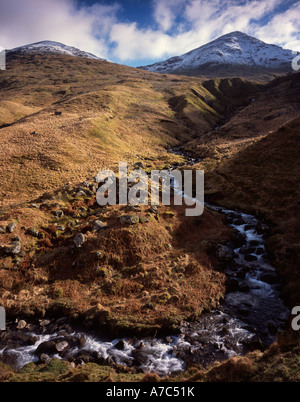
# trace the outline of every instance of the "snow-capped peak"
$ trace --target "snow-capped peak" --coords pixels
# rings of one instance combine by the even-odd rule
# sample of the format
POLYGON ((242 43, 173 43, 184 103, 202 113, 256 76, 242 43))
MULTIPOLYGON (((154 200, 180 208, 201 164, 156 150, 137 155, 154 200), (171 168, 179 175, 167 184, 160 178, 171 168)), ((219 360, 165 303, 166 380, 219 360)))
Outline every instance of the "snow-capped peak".
POLYGON ((89 58, 101 60, 105 60, 98 57, 91 53, 86 52, 74 47, 66 45, 62 43, 53 41, 42 41, 40 42, 34 43, 18 47, 7 51, 9 53, 16 53, 14 52, 23 53, 46 53, 63 54, 72 56, 89 58))
POLYGON ((176 56, 164 61, 150 65, 141 67, 146 70, 156 72, 171 73, 184 71, 188 69, 196 69, 202 66, 208 66, 227 65, 240 66, 259 67, 275 69, 279 69, 285 67, 289 64, 291 67, 291 61, 295 56, 291 50, 287 50, 275 45, 267 44, 260 40, 238 31, 224 35, 200 47, 180 56, 176 56))

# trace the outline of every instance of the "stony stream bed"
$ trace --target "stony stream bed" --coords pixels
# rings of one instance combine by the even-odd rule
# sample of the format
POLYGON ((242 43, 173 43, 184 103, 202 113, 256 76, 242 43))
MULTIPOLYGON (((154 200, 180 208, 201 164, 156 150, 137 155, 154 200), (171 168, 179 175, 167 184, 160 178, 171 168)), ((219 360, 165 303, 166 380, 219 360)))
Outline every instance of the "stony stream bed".
POLYGON ((270 264, 266 255, 264 235, 266 227, 251 215, 214 206, 206 206, 224 214, 229 225, 236 230, 237 235, 234 243, 220 246, 216 251, 220 260, 224 261, 226 274, 228 279, 228 291, 218 309, 203 314, 197 321, 183 322, 178 334, 157 338, 139 339, 135 338, 109 339, 106 334, 73 327, 64 316, 58 319, 45 319, 32 323, 27 323, 22 320, 8 325, 7 330, 0 333, 0 359, 18 369, 31 362, 46 363, 53 358, 65 359, 76 365, 91 362, 108 365, 121 364, 144 372, 153 371, 162 376, 176 373, 185 369, 189 363, 198 363, 205 366, 216 360, 222 360, 255 349, 262 349, 275 341, 276 333, 284 326, 289 314, 280 297, 278 277, 275 270, 270 264))

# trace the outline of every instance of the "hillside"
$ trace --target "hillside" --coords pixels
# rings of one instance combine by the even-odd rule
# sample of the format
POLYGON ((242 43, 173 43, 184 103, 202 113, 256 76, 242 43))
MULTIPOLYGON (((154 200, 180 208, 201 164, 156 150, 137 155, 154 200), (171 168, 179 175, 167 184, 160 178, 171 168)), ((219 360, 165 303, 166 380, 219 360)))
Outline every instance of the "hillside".
POLYGON ((53 189, 69 181, 79 181, 94 175, 104 167, 118 167, 118 161, 124 159, 129 163, 144 162, 149 168, 157 164, 156 160, 160 159, 159 165, 175 158, 165 150, 197 136, 198 130, 208 130, 222 120, 227 112, 242 103, 249 102, 256 85, 240 81, 235 84, 239 89, 238 97, 229 91, 224 95, 220 92, 221 99, 204 87, 201 80, 156 74, 103 61, 61 55, 15 54, 11 59, 8 55, 7 71, 1 71, 0 80, 1 93, 0 98, 1 109, 0 116, 1 137, 0 142, 1 185, 0 192, 2 205, 36 196, 49 189, 53 189))

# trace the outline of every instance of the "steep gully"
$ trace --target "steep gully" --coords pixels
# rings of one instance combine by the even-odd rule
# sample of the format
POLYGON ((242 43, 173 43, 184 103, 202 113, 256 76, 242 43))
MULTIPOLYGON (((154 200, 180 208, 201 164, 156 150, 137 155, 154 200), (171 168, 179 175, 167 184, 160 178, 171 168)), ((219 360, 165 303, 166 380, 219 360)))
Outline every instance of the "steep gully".
MULTIPOLYGON (((236 230, 238 240, 233 244, 228 244, 218 251, 224 254, 225 270, 229 284, 227 294, 217 309, 203 314, 197 321, 182 323, 179 334, 160 338, 155 337, 143 339, 130 338, 122 339, 108 339, 106 335, 72 327, 65 318, 44 320, 38 325, 32 325, 31 331, 26 328, 17 330, 15 325, 9 326, 7 330, 0 333, 0 360, 9 363, 19 370, 28 362, 45 362, 54 357, 71 361, 75 364, 92 361, 101 364, 121 364, 137 368, 142 371, 155 371, 161 376, 178 372, 185 369, 187 363, 198 363, 205 366, 217 360, 222 360, 238 354, 245 354, 247 351, 268 346, 276 339, 276 334, 285 324, 288 318, 289 312, 280 298, 278 280, 275 270, 270 264, 266 253, 264 232, 266 228, 256 217, 239 211, 235 211, 212 205, 205 206, 225 215, 228 224, 236 230)), ((188 158, 190 165, 195 162, 192 158, 188 158)), ((174 191, 182 191, 176 187, 174 182, 174 191)), ((181 150, 170 150, 175 153, 181 150)))

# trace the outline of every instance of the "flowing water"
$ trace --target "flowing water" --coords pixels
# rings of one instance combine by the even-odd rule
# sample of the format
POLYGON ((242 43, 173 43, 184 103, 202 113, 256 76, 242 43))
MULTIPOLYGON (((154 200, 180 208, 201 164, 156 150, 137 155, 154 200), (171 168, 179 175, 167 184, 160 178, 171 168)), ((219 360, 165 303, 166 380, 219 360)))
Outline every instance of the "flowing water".
MULTIPOLYGON (((64 321, 59 325, 53 320, 46 326, 35 325, 29 333, 24 328, 21 339, 19 330, 1 331, 0 336, 0 359, 11 364, 19 369, 29 362, 37 362, 48 356, 72 361, 76 364, 92 361, 102 364, 121 364, 136 367, 145 372, 154 371, 163 376, 184 370, 188 361, 205 365, 217 360, 222 360, 235 355, 245 353, 254 348, 262 348, 270 344, 275 340, 276 334, 284 325, 288 317, 289 312, 280 298, 278 287, 279 285, 275 270, 270 264, 266 254, 264 238, 264 228, 254 216, 240 212, 211 205, 206 206, 225 215, 229 225, 236 230, 239 240, 238 244, 230 244, 226 246, 231 253, 230 258, 226 257, 225 271, 229 281, 229 289, 219 308, 204 314, 196 322, 184 322, 177 336, 172 335, 160 339, 156 338, 138 339, 132 338, 108 340, 104 334, 97 334, 72 328, 64 321)), ((174 183, 174 191, 181 190, 174 183)))

